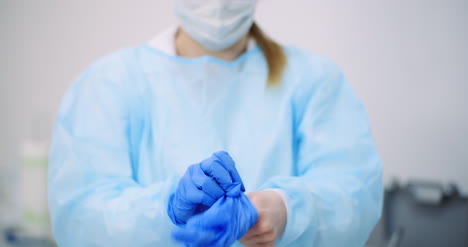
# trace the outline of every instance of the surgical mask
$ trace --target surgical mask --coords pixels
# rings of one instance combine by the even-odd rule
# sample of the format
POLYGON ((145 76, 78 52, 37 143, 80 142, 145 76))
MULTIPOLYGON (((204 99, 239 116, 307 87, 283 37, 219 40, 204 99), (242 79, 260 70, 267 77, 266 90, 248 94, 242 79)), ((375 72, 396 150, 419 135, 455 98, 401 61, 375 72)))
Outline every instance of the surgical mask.
POLYGON ((209 50, 213 51, 217 51, 225 49, 233 45, 245 35, 253 24, 253 18, 257 0, 175 0, 175 13, 181 27, 195 40, 209 50))

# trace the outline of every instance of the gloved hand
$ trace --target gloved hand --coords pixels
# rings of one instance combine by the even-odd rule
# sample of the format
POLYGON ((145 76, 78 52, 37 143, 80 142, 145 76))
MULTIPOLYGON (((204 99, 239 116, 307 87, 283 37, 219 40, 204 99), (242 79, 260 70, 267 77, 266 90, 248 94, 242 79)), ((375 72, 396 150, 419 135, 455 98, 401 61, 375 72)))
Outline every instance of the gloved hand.
POLYGON ((215 153, 209 158, 197 164, 191 165, 181 179, 175 193, 170 198, 168 206, 168 214, 174 224, 179 225, 185 224, 190 217, 205 211, 211 206, 220 198, 224 196, 229 187, 234 183, 240 184, 240 191, 245 191, 242 181, 235 167, 234 162, 227 152, 221 151, 215 153))
POLYGON ((257 210, 247 197, 241 190, 241 184, 236 183, 228 189, 228 192, 215 203, 208 210, 189 219, 186 225, 176 228, 173 232, 173 238, 181 242, 186 247, 227 247, 232 245, 235 241, 239 239, 256 223, 258 216, 257 210))

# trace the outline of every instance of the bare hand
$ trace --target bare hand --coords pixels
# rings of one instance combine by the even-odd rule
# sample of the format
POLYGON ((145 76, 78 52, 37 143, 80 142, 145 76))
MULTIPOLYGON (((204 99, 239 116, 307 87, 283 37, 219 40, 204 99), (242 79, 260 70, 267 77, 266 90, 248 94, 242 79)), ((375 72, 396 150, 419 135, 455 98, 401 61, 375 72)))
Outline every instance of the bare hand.
POLYGON ((247 247, 272 247, 283 233, 286 224, 287 216, 287 212, 286 207, 282 198, 277 192, 270 190, 266 190, 264 191, 260 191, 249 193, 248 197, 256 208, 259 216, 256 224, 240 239, 240 243, 247 247))

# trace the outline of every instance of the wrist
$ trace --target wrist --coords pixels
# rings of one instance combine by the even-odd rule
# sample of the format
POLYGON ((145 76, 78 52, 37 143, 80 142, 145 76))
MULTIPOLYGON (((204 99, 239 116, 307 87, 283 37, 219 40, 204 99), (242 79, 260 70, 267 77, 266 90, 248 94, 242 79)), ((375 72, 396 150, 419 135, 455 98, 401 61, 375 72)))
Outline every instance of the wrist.
POLYGON ((259 216, 256 225, 250 229, 248 233, 241 239, 241 243, 247 246, 257 246, 256 243, 272 244, 264 246, 271 246, 279 240, 283 233, 287 222, 287 209, 284 200, 278 191, 272 190, 265 190, 263 191, 258 191, 250 193, 247 195, 251 202, 257 210, 259 216))
POLYGON ((286 212, 289 212, 288 201, 289 201, 289 197, 286 192, 281 189, 273 188, 275 189, 267 189, 264 191, 272 191, 276 193, 280 196, 283 201, 284 205, 286 209, 286 212))

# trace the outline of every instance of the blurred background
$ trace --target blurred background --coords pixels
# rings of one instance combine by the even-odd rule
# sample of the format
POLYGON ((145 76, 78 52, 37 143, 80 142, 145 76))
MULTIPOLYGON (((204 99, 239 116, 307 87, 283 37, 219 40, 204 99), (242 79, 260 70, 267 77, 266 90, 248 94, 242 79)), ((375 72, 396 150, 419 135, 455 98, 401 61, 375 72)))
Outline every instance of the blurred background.
MULTIPOLYGON (((468 0, 400 0, 384 1, 362 0, 354 1, 322 0, 318 1, 300 0, 260 0, 255 19, 267 33, 280 43, 301 46, 331 58, 339 64, 356 92, 368 109, 376 142, 383 162, 385 182, 389 187, 396 178, 403 184, 413 180, 422 180, 444 185, 442 191, 447 192, 446 184, 456 184, 460 195, 468 195, 468 111, 466 95, 468 91, 468 0)), ((0 230, 15 225, 29 225, 28 235, 39 236, 47 235, 45 186, 48 143, 57 109, 65 90, 86 67, 98 58, 119 49, 144 43, 167 27, 175 24, 171 0, 92 0, 70 1, 48 0, 37 1, 15 0, 0 0, 0 175, 0 230)))

